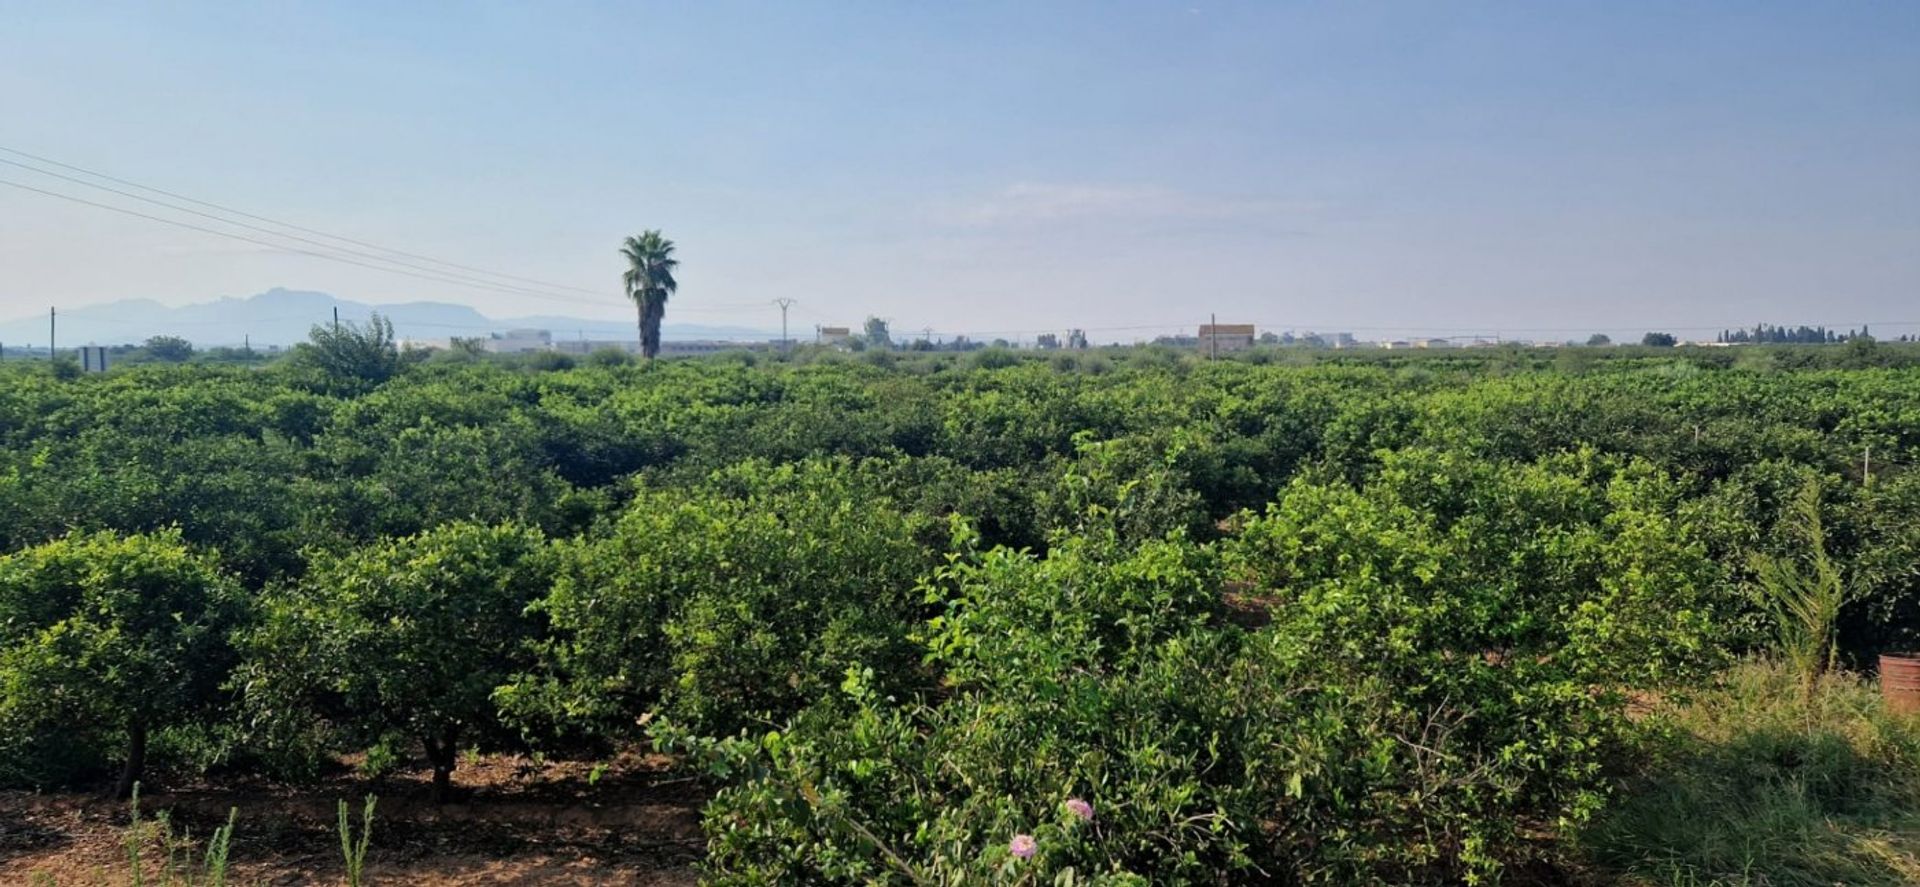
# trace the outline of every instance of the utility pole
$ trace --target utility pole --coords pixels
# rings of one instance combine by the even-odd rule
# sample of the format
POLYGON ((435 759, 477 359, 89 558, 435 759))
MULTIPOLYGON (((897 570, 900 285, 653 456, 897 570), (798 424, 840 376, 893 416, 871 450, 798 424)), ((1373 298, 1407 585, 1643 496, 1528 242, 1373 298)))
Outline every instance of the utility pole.
POLYGON ((782 316, 782 334, 781 338, 783 351, 789 351, 791 343, 788 337, 788 309, 796 300, 785 297, 773 299, 773 303, 780 308, 782 316))
POLYGON ((1217 358, 1218 329, 1217 328, 1217 314, 1210 314, 1209 359, 1211 361, 1217 358))
POLYGON ((55 308, 50 307, 49 312, 49 328, 50 332, 49 345, 49 360, 50 364, 54 360, 57 353, 56 343, 57 339, 55 334, 56 328, 56 316, 57 312, 55 308))
POLYGON ((334 333, 338 333, 340 324, 339 317, 339 310, 337 306, 332 308, 333 326, 334 333))

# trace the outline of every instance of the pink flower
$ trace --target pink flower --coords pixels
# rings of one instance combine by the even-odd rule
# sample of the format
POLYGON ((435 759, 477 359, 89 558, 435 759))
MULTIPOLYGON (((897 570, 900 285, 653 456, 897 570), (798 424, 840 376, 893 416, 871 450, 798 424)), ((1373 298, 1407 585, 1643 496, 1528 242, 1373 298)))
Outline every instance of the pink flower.
POLYGON ((1018 834, 1013 837, 1008 848, 1013 856, 1024 859, 1032 857, 1037 849, 1036 841, 1030 834, 1018 834))
POLYGON ((1073 815, 1083 821, 1090 822, 1094 820, 1094 812, 1090 803, 1080 798, 1070 798, 1065 803, 1066 809, 1073 815))

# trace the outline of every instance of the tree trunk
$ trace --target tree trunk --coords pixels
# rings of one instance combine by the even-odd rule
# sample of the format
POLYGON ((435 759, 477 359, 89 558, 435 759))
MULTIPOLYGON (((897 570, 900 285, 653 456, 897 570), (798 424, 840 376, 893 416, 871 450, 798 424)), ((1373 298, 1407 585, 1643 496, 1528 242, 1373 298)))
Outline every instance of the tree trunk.
POLYGON ((653 357, 652 353, 647 353, 647 303, 642 300, 634 300, 634 317, 636 317, 639 328, 639 352, 642 357, 653 357))
POLYGON ((125 799, 131 796, 135 785, 140 779, 143 773, 147 742, 147 726, 142 718, 131 718, 128 725, 128 746, 126 760, 121 774, 115 786, 114 794, 117 799, 125 799))
POLYGON ((457 728, 450 726, 445 728, 439 737, 429 736, 423 737, 423 744, 433 770, 432 800, 436 805, 445 803, 450 790, 451 778, 457 759, 457 728))
POLYGON ((647 300, 643 310, 642 329, 642 343, 643 355, 650 360, 656 357, 660 349, 660 327, 664 314, 664 306, 657 296, 647 300))

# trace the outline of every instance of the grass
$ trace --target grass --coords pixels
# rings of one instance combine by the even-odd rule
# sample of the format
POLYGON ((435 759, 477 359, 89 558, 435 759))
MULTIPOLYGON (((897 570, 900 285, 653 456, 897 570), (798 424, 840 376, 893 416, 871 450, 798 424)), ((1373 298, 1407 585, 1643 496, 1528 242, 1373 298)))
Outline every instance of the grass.
POLYGON ((1611 808, 1579 838, 1588 857, 1629 884, 1704 887, 1708 885, 1902 885, 1920 883, 1920 721, 1886 712, 1872 683, 1842 672, 1820 676, 1809 689, 1796 669, 1774 662, 1749 662, 1730 670, 1715 687, 1654 714, 1657 735, 1649 763, 1611 808))

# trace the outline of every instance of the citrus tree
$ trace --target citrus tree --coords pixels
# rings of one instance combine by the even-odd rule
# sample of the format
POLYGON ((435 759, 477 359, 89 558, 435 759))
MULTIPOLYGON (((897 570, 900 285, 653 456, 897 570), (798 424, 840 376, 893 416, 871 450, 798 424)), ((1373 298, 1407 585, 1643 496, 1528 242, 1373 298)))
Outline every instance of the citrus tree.
POLYGON ((245 611, 235 584, 219 569, 213 556, 192 550, 172 530, 146 535, 74 534, 0 558, 0 759, 0 771, 26 781, 58 780, 83 775, 86 768, 117 755, 122 769, 114 790, 123 797, 143 775, 150 736, 162 729, 206 720, 223 699, 220 688, 233 661, 229 635, 245 611))
POLYGON ((461 740, 499 734, 491 693, 509 675, 528 666, 529 642, 539 627, 525 609, 546 592, 552 570, 548 546, 540 532, 513 525, 489 526, 462 522, 340 553, 320 553, 305 579, 265 598, 261 622, 246 641, 247 661, 241 673, 253 718, 265 735, 296 735, 317 722, 331 726, 335 742, 376 744, 400 736, 419 740, 432 767, 435 800, 446 798, 461 740))

